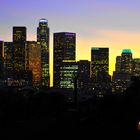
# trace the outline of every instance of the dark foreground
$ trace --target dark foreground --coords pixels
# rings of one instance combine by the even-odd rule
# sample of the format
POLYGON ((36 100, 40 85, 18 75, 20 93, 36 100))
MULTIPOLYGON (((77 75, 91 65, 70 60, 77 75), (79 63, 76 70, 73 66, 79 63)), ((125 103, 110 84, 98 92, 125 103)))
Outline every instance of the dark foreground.
POLYGON ((25 139, 29 138, 34 139, 34 138, 41 139, 54 138, 54 137, 58 138, 63 137, 66 139, 71 138, 82 138, 84 137, 97 140, 100 139, 110 139, 112 140, 117 139, 121 139, 140 140, 140 133, 137 128, 138 128, 138 123, 140 119, 140 101, 139 86, 136 84, 130 87, 126 92, 122 94, 112 95, 105 96, 104 98, 98 98, 94 96, 86 100, 78 102, 76 107, 73 102, 68 102, 62 94, 56 92, 52 94, 45 91, 35 92, 37 91, 29 90, 28 92, 22 91, 15 92, 13 89, 1 90, 0 95, 0 126, 1 130, 0 132, 0 136, 5 138, 12 139, 15 137, 19 139, 25 139))

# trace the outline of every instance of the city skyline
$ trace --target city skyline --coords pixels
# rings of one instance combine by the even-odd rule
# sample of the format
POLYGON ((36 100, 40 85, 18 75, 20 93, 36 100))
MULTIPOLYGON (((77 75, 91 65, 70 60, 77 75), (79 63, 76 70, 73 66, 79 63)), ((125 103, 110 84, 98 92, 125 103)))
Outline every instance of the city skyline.
POLYGON ((72 32, 76 33, 77 37, 76 50, 76 61, 85 59, 90 60, 90 53, 91 47, 108 47, 110 50, 110 75, 115 69, 115 62, 116 56, 119 56, 124 48, 128 48, 132 50, 133 58, 138 58, 140 57, 139 53, 140 49, 138 46, 140 46, 139 35, 140 37, 140 30, 139 26, 140 20, 138 13, 140 8, 139 9, 140 2, 137 0, 126 0, 120 1, 100 0, 96 0, 80 1, 79 5, 79 0, 75 1, 66 1, 62 0, 58 1, 54 0, 52 1, 48 0, 34 1, 30 0, 30 2, 26 0, 21 1, 15 0, 11 1, 7 0, 2 0, 2 7, 0 11, 1 18, 0 29, 0 36, 1 40, 6 41, 12 41, 12 26, 27 26, 27 41, 36 41, 36 27, 37 29, 39 19, 44 18, 48 19, 49 27, 51 31, 50 36, 51 34, 50 41, 51 63, 50 67, 51 75, 51 86, 52 84, 52 65, 53 59, 52 61, 53 54, 52 56, 53 41, 52 37, 54 32, 72 32))

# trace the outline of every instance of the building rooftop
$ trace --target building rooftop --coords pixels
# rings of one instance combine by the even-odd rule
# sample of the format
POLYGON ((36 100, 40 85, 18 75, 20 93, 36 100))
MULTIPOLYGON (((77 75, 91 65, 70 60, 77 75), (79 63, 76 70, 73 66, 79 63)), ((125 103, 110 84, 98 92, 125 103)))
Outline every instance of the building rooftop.
POLYGON ((132 53, 131 49, 123 49, 122 53, 132 53))
POLYGON ((48 22, 48 20, 44 18, 43 18, 38 21, 40 22, 48 22))

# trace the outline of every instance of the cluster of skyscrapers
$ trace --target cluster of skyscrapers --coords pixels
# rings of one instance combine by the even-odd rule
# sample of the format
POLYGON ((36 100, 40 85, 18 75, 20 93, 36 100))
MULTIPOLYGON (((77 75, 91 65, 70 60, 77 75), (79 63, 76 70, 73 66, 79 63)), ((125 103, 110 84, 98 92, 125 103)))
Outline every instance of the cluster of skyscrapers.
POLYGON ((128 88, 126 87, 129 87, 132 81, 131 80, 132 76, 136 76, 136 77, 140 76, 140 58, 134 58, 132 57, 132 53, 130 49, 124 49, 122 52, 121 56, 117 56, 116 59, 116 64, 115 68, 116 66, 114 73, 113 71, 112 84, 112 91, 115 92, 122 92, 128 88))
MULTIPOLYGON (((127 49, 123 50, 122 55, 116 57, 116 69, 113 74, 112 81, 109 72, 109 48, 99 47, 95 47, 91 48, 91 61, 85 60, 81 60, 76 63, 76 34, 68 32, 61 32, 57 33, 54 33, 53 38, 53 87, 58 89, 63 88, 75 89, 75 80, 76 82, 76 88, 84 90, 94 90, 101 97, 110 90, 114 92, 121 92, 125 90, 129 85, 131 80, 131 76, 140 76, 140 59, 133 59, 132 56, 131 50, 127 49)), ((1 84, 5 84, 9 86, 24 86, 31 85, 37 87, 50 87, 50 68, 49 60, 50 56, 49 45, 50 35, 49 31, 48 22, 46 19, 40 19, 39 24, 37 28, 37 41, 27 41, 26 37, 27 35, 26 31, 26 27, 13 27, 13 42, 6 42, 0 41, 0 71, 1 84)))

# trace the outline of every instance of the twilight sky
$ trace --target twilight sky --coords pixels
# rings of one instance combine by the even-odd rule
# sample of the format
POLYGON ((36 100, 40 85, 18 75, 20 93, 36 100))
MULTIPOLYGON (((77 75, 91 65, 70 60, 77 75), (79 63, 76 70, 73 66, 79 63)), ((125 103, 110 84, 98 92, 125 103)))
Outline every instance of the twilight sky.
POLYGON ((51 57, 50 55, 51 69, 51 84, 52 82, 52 53, 53 47, 52 40, 52 36, 54 32, 64 31, 75 32, 77 35, 77 60, 82 59, 86 59, 90 60, 90 53, 91 47, 109 47, 110 51, 110 75, 115 67, 115 59, 117 55, 121 55, 122 48, 130 48, 133 53, 133 57, 140 57, 140 0, 0 0, 1 4, 0 9, 0 39, 6 41, 12 41, 12 26, 27 26, 27 40, 36 40, 36 30, 40 18, 44 18, 48 19, 51 34, 50 45, 51 57))

